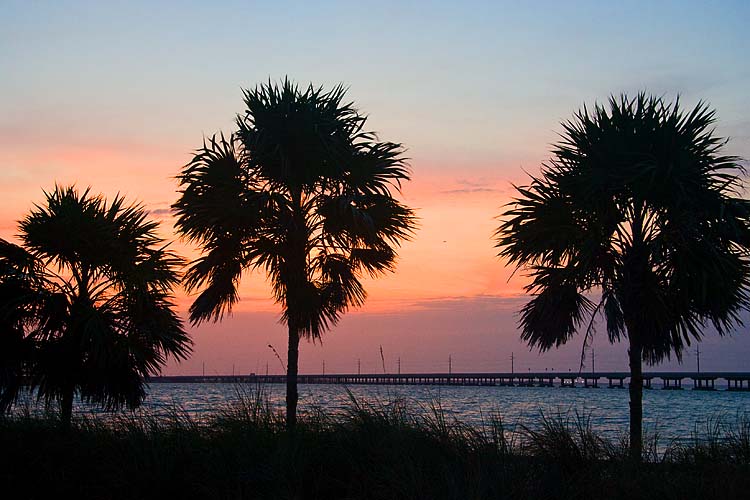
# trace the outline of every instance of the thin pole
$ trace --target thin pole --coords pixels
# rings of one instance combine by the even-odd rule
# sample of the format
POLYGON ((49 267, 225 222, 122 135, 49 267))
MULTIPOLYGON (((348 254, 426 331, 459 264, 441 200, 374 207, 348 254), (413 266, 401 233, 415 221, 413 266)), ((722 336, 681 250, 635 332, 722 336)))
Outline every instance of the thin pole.
POLYGON ((595 351, 596 350, 592 349, 592 375, 595 374, 595 351))
POLYGON ((453 356, 449 355, 449 374, 452 374, 452 357, 453 356))
POLYGON ((266 362, 265 371, 265 375, 268 376, 269 372, 269 367, 268 362, 266 362))
POLYGON ((323 360, 322 365, 322 374, 325 375, 325 360, 323 360))
POLYGON ((357 361, 357 371, 358 375, 361 375, 361 359, 358 358, 357 361))
POLYGON ((512 351, 511 355, 510 360, 511 358, 511 374, 514 374, 514 354, 512 351))
POLYGON ((696 345, 696 350, 697 368, 697 372, 700 373, 700 352, 699 345, 696 345))
POLYGON ((398 373, 400 376, 401 372, 401 359, 402 358, 398 357, 398 373))
POLYGON ((206 377, 205 376, 205 362, 203 362, 202 365, 202 376, 206 377))

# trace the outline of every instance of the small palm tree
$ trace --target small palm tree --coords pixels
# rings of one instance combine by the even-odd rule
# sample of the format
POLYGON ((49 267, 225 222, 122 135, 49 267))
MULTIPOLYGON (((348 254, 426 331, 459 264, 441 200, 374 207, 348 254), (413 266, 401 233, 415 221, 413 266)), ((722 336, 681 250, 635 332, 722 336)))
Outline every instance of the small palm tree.
POLYGON ((213 138, 203 146, 179 176, 181 196, 174 206, 178 217, 176 227, 180 234, 201 246, 205 254, 191 264, 185 282, 188 290, 202 289, 189 311, 192 323, 220 319, 238 301, 238 285, 243 271, 261 269, 268 275, 276 301, 283 308, 282 320, 288 327, 287 391, 287 427, 292 430, 296 424, 298 353, 300 337, 316 340, 350 307, 362 305, 367 295, 361 281, 364 274, 373 277, 394 269, 397 247, 414 229, 414 212, 394 199, 393 194, 409 176, 399 143, 378 142, 374 134, 363 130, 366 119, 349 103, 344 103, 345 89, 339 86, 327 92, 309 85, 305 90, 287 80, 280 84, 268 83, 244 92, 246 112, 237 117, 237 130, 228 137, 213 138))
POLYGON ((110 203, 100 196, 92 196, 88 190, 80 193, 73 187, 57 188, 46 195, 46 204, 34 208, 20 224, 21 246, 0 239, 0 411, 7 411, 16 400, 22 387, 26 384, 48 403, 59 401, 63 426, 70 425, 74 395, 78 393, 82 400, 111 409, 138 406, 145 397, 145 378, 157 373, 169 355, 182 360, 191 352, 191 342, 173 308, 171 290, 179 281, 178 268, 182 261, 166 248, 156 233, 157 223, 146 220, 147 214, 141 206, 126 204, 119 195, 110 203))
POLYGON ((587 323, 584 346, 594 331, 594 318, 603 314, 610 343, 625 339, 629 342, 630 388, 630 438, 632 458, 640 460, 642 449, 642 360, 653 365, 674 354, 679 361, 685 347, 700 339, 708 323, 723 335, 740 324, 740 311, 748 307, 750 224, 750 204, 739 197, 743 188, 739 158, 721 153, 726 141, 714 135, 715 112, 702 103, 686 114, 678 103, 668 104, 661 99, 640 94, 634 98, 610 98, 609 109, 597 104, 591 113, 585 108, 564 124, 564 135, 553 151, 553 158, 527 186, 517 188, 518 196, 503 215, 496 236, 500 256, 530 271, 532 280, 527 290, 536 296, 521 310, 522 339, 543 351, 562 345, 587 323))

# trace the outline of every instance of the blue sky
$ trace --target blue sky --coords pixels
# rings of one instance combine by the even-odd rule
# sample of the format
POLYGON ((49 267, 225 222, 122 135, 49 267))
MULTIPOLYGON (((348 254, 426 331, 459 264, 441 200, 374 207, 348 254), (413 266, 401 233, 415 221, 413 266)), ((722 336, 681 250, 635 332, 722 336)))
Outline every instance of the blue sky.
POLYGON ((63 125, 67 134, 137 137, 154 141, 179 141, 230 126, 239 101, 239 87, 288 74, 299 81, 326 84, 345 82, 355 91, 357 102, 371 114, 374 127, 407 143, 415 156, 432 162, 431 168, 450 169, 452 161, 508 161, 510 167, 538 160, 558 123, 582 104, 623 91, 647 90, 670 96, 681 93, 689 104, 705 98, 720 110, 721 127, 733 136, 748 137, 746 82, 750 76, 750 43, 745 31, 750 15, 748 2, 532 2, 369 3, 199 2, 5 2, 0 41, 0 60, 6 70, 0 86, 4 111, 1 126, 48 130, 54 136, 63 125), (150 110, 153 116, 143 121, 143 110, 150 110))

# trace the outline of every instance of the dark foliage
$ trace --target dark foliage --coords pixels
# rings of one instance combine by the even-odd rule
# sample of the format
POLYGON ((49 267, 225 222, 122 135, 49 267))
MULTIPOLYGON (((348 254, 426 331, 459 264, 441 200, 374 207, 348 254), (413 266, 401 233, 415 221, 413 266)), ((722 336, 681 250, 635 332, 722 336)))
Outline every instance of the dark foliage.
POLYGON ((303 90, 286 79, 279 85, 270 83, 245 91, 246 112, 237 118, 237 131, 229 137, 212 137, 180 174, 181 195, 175 206, 178 232, 202 247, 206 254, 191 264, 185 282, 189 290, 203 289, 191 308, 191 321, 218 320, 238 300, 237 285, 244 270, 261 269, 269 276, 277 300, 283 307, 285 321, 291 321, 305 335, 317 339, 348 307, 362 305, 366 293, 360 281, 363 274, 374 276, 393 270, 396 254, 394 247, 411 234, 414 224, 413 212, 393 198, 392 191, 409 179, 400 144, 377 141, 373 133, 362 131, 366 118, 344 100, 346 90, 340 86, 328 92, 311 86, 303 90))
POLYGON ((708 322, 722 335, 740 323, 740 311, 749 307, 750 202, 741 198, 743 187, 739 158, 722 154, 725 141, 714 134, 715 113, 702 103, 685 113, 678 102, 667 104, 660 99, 639 94, 636 98, 610 98, 609 109, 598 105, 591 112, 585 108, 564 126, 562 138, 553 151, 553 158, 529 185, 517 188, 519 196, 504 214, 496 235, 501 257, 530 271, 533 279, 527 290, 537 295, 524 309, 521 318, 524 339, 542 351, 565 342, 596 312, 604 315, 610 340, 617 341, 624 335, 636 335, 643 348, 644 361, 655 363, 673 354, 680 358, 685 347, 701 337, 708 322), (593 305, 583 293, 601 290, 601 303, 593 305))
POLYGON ((374 133, 363 130, 367 118, 344 100, 346 90, 340 85, 329 91, 311 86, 302 89, 286 79, 279 84, 268 83, 244 92, 246 111, 237 118, 237 130, 229 136, 211 137, 179 175, 180 197, 174 206, 177 215, 176 230, 184 237, 200 246, 204 254, 191 264, 184 279, 188 291, 201 290, 190 309, 192 323, 221 319, 239 299, 237 287, 244 272, 258 270, 265 272, 272 286, 275 300, 282 307, 282 321, 289 326, 288 385, 289 413, 296 409, 296 380, 299 337, 316 340, 350 308, 362 305, 367 295, 361 279, 365 276, 375 277, 394 270, 399 243, 411 235, 416 221, 412 210, 398 202, 393 195, 410 176, 399 144, 378 141, 374 133))
POLYGON ((171 290, 180 281, 176 270, 182 261, 165 247, 156 233, 157 224, 146 219, 147 214, 141 206, 127 205, 120 196, 109 203, 100 196, 67 188, 56 187, 20 224, 21 246, 0 239, 0 412, 6 412, 16 400, 22 387, 26 387, 48 402, 59 401, 69 413, 74 393, 78 393, 83 401, 99 404, 108 409, 138 406, 144 397, 144 379, 159 372, 168 355, 181 359, 190 354, 191 342, 173 308, 171 290))
POLYGON ((629 345, 632 456, 637 460, 641 457, 642 397, 642 362, 657 363, 673 355, 679 360, 685 348, 700 338, 709 324, 722 336, 742 324, 740 313, 750 307, 750 202, 741 198, 744 187, 740 159, 723 153, 724 140, 714 134, 715 113, 702 103, 685 113, 677 100, 673 105, 641 93, 634 98, 611 97, 608 108, 597 104, 591 112, 586 107, 563 125, 564 133, 553 151, 553 158, 527 186, 517 188, 518 196, 503 215, 496 236, 499 256, 529 272, 532 279, 526 290, 536 296, 521 310, 522 339, 542 351, 562 345, 578 331, 585 330, 584 349, 595 331, 595 320, 603 315, 610 343, 626 337, 629 345), (596 304, 588 298, 599 293, 601 298, 596 304))

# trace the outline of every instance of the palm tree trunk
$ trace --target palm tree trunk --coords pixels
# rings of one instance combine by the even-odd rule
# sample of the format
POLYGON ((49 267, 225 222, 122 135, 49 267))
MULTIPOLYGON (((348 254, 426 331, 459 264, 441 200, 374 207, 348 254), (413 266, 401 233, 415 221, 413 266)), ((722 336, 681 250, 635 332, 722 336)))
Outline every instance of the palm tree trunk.
POLYGON ((286 429, 291 432, 295 429, 297 421, 297 413, 298 393, 297 389, 299 348, 299 324, 300 288, 306 284, 307 270, 307 232, 304 212, 302 206, 302 189, 298 187, 291 190, 293 212, 292 217, 293 222, 287 235, 288 242, 292 249, 287 264, 292 270, 289 280, 286 284, 286 299, 289 336, 288 340, 286 406, 286 429))
POLYGON ((61 427, 66 430, 70 429, 71 425, 72 415, 72 408, 75 389, 67 390, 63 395, 60 400, 60 419, 61 427))
POLYGON ((633 339, 631 334, 630 341, 629 352, 628 350, 631 377, 629 389, 630 403, 630 456, 633 461, 638 462, 642 461, 642 450, 643 446, 642 437, 642 407, 643 385, 642 358, 642 348, 639 342, 633 339))
POLYGON ((292 431, 296 428, 297 417, 298 389, 297 388, 298 365, 299 349, 299 333, 296 326, 290 321, 288 328, 289 332, 288 347, 286 389, 286 427, 288 431, 292 431))

